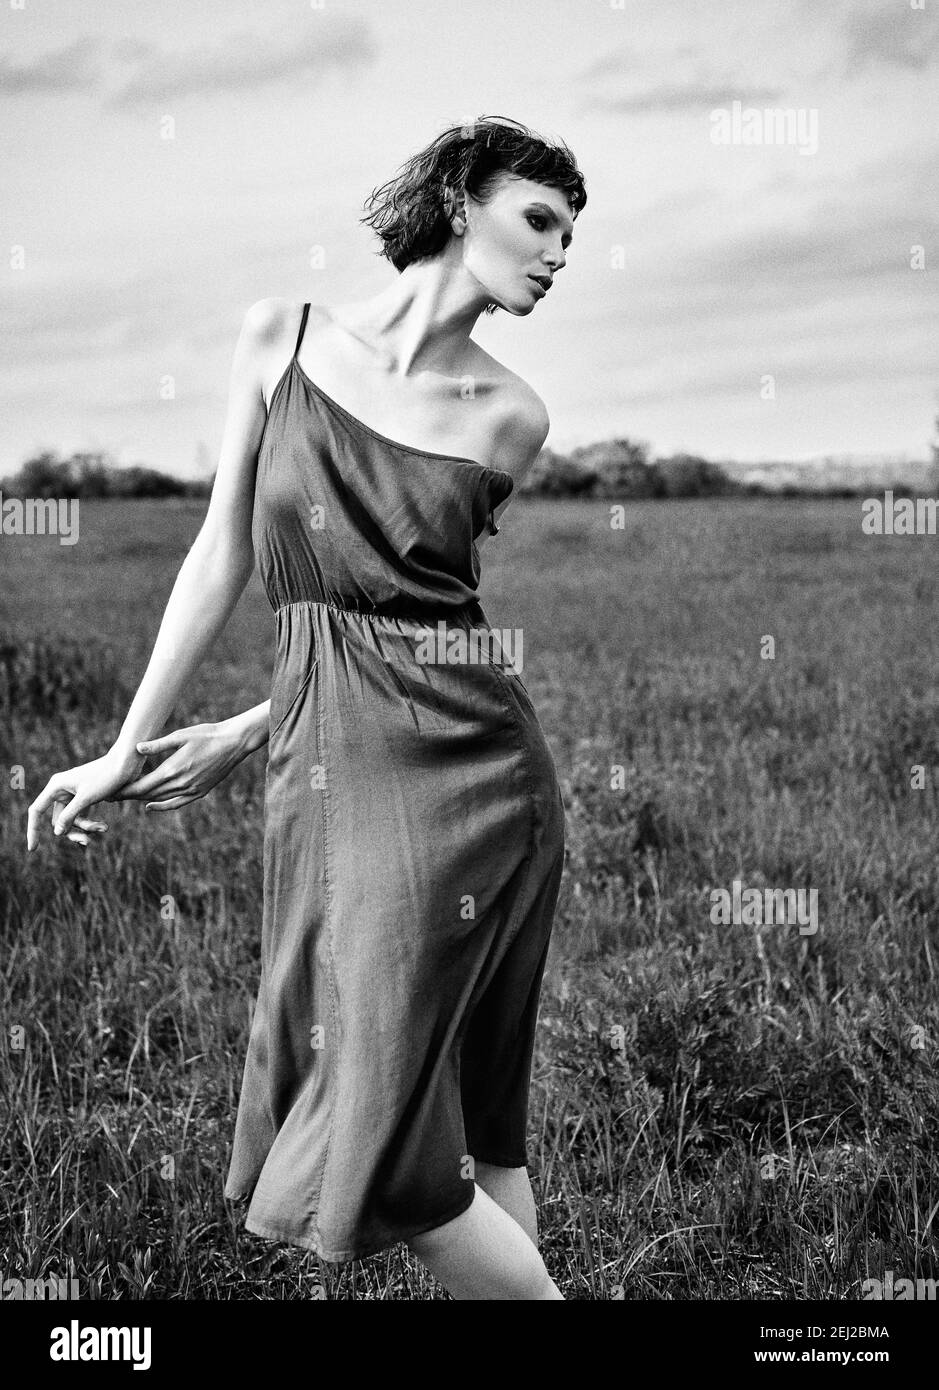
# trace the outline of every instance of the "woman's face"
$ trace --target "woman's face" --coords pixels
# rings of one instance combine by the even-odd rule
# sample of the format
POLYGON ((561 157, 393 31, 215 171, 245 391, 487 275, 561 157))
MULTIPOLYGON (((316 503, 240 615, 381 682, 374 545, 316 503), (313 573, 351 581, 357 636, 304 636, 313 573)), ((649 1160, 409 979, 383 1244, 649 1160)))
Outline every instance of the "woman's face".
POLYGON ((467 193, 463 204, 467 227, 461 239, 463 264, 481 285, 487 299, 515 315, 527 315, 548 290, 556 273, 566 265, 566 251, 571 241, 573 223, 567 198, 560 190, 510 175, 503 175, 487 203, 479 203, 467 193), (541 288, 534 279, 539 276, 545 283, 541 288))

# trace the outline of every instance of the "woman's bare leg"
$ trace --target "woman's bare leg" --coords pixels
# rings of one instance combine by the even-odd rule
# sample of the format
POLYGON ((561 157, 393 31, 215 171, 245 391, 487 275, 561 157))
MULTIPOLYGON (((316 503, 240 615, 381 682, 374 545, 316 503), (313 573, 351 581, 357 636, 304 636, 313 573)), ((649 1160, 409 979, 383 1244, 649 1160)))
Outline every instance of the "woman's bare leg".
POLYGON ((564 1300, 553 1282, 535 1245, 520 1225, 477 1184, 472 1204, 464 1213, 441 1226, 411 1238, 408 1246, 456 1300, 564 1300))
POLYGON ((506 1212, 519 1224, 537 1247, 538 1239, 536 1208, 527 1169, 523 1167, 510 1168, 482 1162, 477 1160, 475 1164, 475 1179, 477 1184, 506 1212))

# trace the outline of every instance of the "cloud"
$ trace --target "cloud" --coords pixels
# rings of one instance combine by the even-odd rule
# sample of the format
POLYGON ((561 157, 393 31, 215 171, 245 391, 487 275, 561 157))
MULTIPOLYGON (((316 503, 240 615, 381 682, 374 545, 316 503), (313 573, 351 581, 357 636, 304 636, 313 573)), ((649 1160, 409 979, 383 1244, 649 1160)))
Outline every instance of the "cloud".
POLYGON ((581 71, 578 77, 579 82, 588 82, 612 76, 619 76, 625 72, 638 70, 641 65, 640 60, 633 51, 623 48, 605 53, 581 71))
POLYGON ((88 35, 22 63, 0 55, 0 94, 7 96, 96 90, 114 62, 136 68, 107 100, 110 106, 126 107, 187 94, 249 89, 298 76, 320 76, 332 69, 348 70, 374 61, 378 52, 368 26, 360 20, 328 17, 319 21, 298 41, 295 34, 273 37, 249 30, 184 52, 163 51, 148 41, 135 38, 121 39, 105 48, 99 40, 88 35))
POLYGON ((908 5, 897 5, 884 9, 881 4, 864 6, 855 3, 846 11, 841 25, 845 47, 845 72, 850 77, 870 67, 889 66, 922 71, 932 64, 939 55, 939 12, 926 10, 914 10, 908 5))
POLYGON ((112 54, 120 60, 129 62, 136 61, 149 57, 158 52, 157 46, 146 40, 133 37, 119 40, 112 45, 112 54))
POLYGON ((663 84, 643 92, 595 98, 591 105, 613 112, 632 113, 660 113, 708 110, 740 101, 746 105, 765 105, 778 102, 782 94, 779 88, 761 87, 749 87, 727 83, 697 82, 693 80, 686 83, 663 84))
POLYGON ((695 112, 729 104, 736 100, 749 104, 777 102, 782 94, 778 84, 766 85, 722 62, 715 66, 702 57, 701 48, 689 43, 675 44, 670 38, 666 49, 639 54, 625 47, 606 53, 579 73, 577 83, 586 94, 584 105, 588 108, 617 113, 654 113, 695 112), (669 79, 660 80, 665 71, 669 79))
POLYGON ((51 50, 35 59, 20 64, 0 55, 0 94, 7 96, 27 94, 89 90, 96 86, 101 73, 100 44, 98 40, 86 36, 62 47, 51 50))
POLYGON ((832 219, 838 215, 833 207, 817 209, 813 224, 796 228, 778 227, 753 231, 737 237, 722 234, 720 242, 703 253, 695 268, 695 273, 731 280, 739 294, 749 284, 767 283, 781 292, 800 284, 821 282, 832 290, 846 282, 874 282, 887 277, 910 276, 909 283, 914 284, 909 251, 914 244, 934 245, 939 233, 939 218, 929 213, 918 220, 885 212, 881 219, 858 221, 850 209, 841 209, 841 225, 832 219))
POLYGON ((369 27, 359 19, 331 18, 317 21, 299 40, 295 32, 274 36, 246 30, 212 45, 202 45, 185 52, 151 52, 143 58, 132 78, 111 96, 109 105, 134 106, 148 101, 228 90, 243 91, 297 76, 320 77, 331 69, 347 70, 372 62, 378 54, 369 27))

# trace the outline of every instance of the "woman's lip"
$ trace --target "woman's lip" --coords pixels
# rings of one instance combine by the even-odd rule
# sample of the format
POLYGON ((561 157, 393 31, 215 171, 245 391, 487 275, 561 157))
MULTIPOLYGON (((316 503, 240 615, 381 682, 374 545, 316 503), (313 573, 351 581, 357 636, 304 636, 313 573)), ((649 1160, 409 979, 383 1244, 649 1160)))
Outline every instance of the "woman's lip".
POLYGON ((540 291, 543 297, 547 292, 544 285, 538 280, 532 276, 527 277, 537 286, 540 291))

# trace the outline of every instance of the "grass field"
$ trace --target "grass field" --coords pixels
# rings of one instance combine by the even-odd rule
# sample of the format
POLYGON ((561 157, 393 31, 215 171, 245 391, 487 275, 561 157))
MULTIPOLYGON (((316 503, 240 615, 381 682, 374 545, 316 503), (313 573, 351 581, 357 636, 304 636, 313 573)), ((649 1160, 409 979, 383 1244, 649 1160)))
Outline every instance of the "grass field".
MULTIPOLYGON (((492 625, 524 629, 525 679, 557 762, 567 813, 567 860, 540 1018, 530 1109, 530 1154, 547 1264, 568 1299, 859 1298, 864 1279, 939 1274, 939 1040, 936 815, 939 721, 936 537, 864 537, 859 501, 754 501, 634 503, 616 532, 605 503, 517 502, 483 550, 483 602, 492 625), (751 885, 818 889, 820 927, 712 925, 709 889, 751 885), (911 790, 911 765, 926 765, 926 787, 911 790), (626 767, 625 789, 610 789, 614 764, 626 767), (775 637, 775 661, 759 656, 764 635, 775 637)), ((3 1053, 0 1076, 1 1210, 5 1276, 76 1275, 82 1298, 371 1298, 444 1297, 402 1249, 337 1271, 310 1254, 245 1234, 222 1193, 260 956, 263 750, 207 798, 179 812, 146 815, 138 802, 102 806, 111 829, 88 849, 50 839, 25 858, 25 809, 53 772, 106 751, 142 675, 175 574, 203 518, 205 503, 85 503, 79 545, 60 546, 55 537, 0 537, 0 760, 6 804, 0 843, 3 1053), (160 915, 164 894, 176 900, 175 920, 160 915)), ((170 727, 227 715, 266 698, 274 648, 273 616, 256 575, 170 727)))

